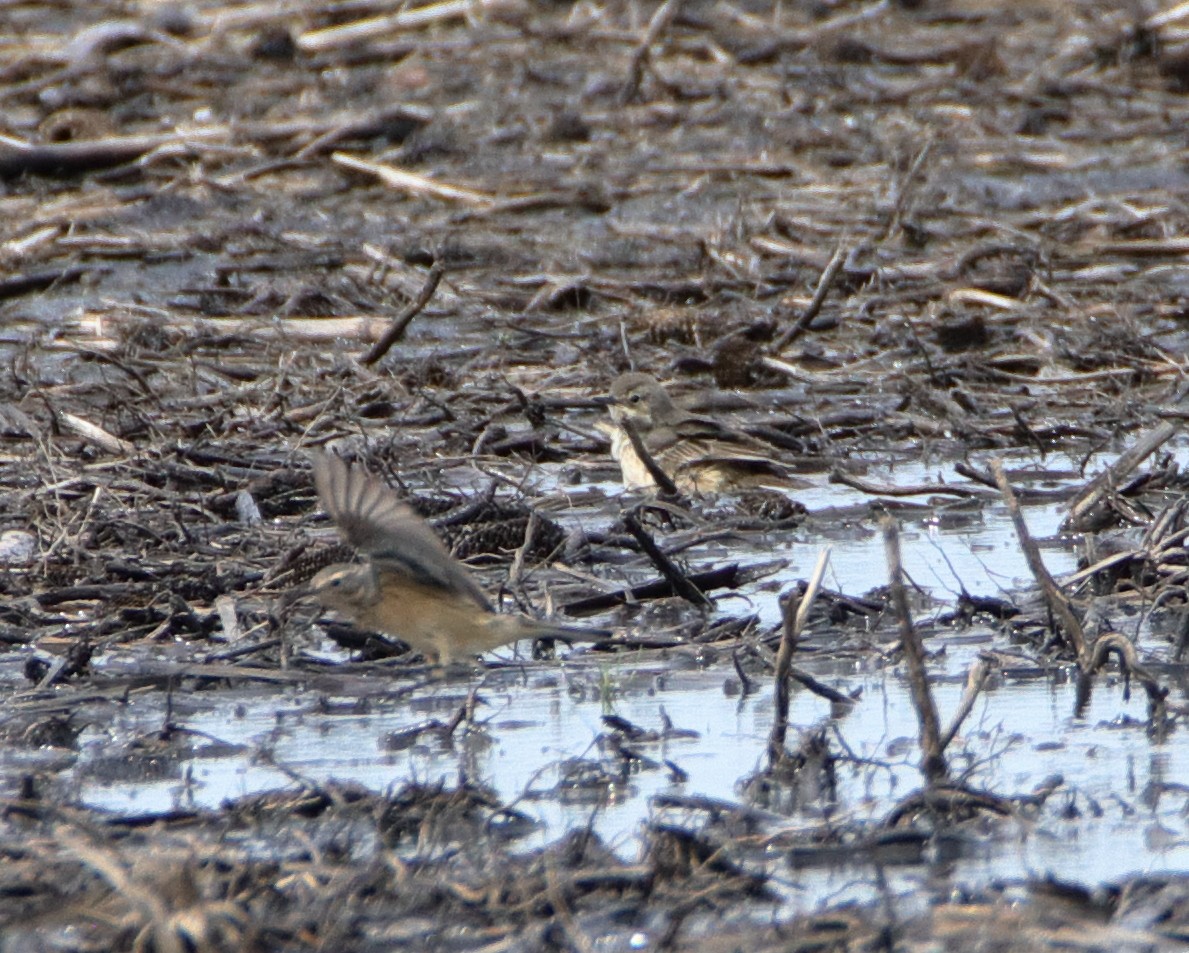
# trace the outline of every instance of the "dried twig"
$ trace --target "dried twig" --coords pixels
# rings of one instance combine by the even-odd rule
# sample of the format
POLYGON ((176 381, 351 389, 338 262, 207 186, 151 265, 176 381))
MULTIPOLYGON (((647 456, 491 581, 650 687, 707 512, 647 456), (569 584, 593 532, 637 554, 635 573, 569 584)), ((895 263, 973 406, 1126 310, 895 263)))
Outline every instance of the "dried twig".
POLYGON ((927 785, 931 787, 946 781, 948 773, 941 736, 938 712, 928 685, 923 643, 912 622, 904 583, 897 524, 891 517, 885 517, 882 523, 890 580, 892 607, 898 619, 901 641, 908 671, 911 692, 918 719, 922 752, 922 768, 927 785))
POLYGON ((82 418, 64 411, 58 411, 54 413, 59 423, 85 440, 109 453, 127 455, 135 452, 134 445, 114 435, 100 427, 82 418))
POLYGON ((394 344, 400 340, 412 319, 424 309, 436 291, 444 273, 444 266, 439 258, 431 268, 416 298, 407 305, 396 317, 381 339, 376 342, 362 359, 362 363, 369 366, 380 360, 394 344))
POLYGON ((1084 666, 1086 658, 1086 642, 1083 628, 1069 601, 1045 566, 1038 547, 1032 538, 1023 517, 1019 503, 1008 481, 1001 462, 996 458, 990 462, 990 467, 1011 516, 1020 545, 1030 569, 1040 588, 1053 617, 1060 625, 1080 665, 1084 666))
POLYGON ((374 175, 391 188, 423 196, 470 206, 485 207, 496 201, 496 196, 470 189, 438 182, 428 177, 340 152, 334 152, 331 157, 336 164, 357 171, 374 175))
POLYGON ((622 518, 626 529, 637 541, 659 571, 670 584, 678 595, 697 606, 710 608, 713 604, 710 599, 693 584, 685 573, 671 560, 663 552, 643 527, 638 518, 639 507, 634 507, 624 513, 622 518))
POLYGON ((1145 459, 1177 433, 1179 429, 1175 423, 1163 422, 1140 436, 1130 448, 1120 455, 1116 461, 1088 483, 1071 502, 1069 512, 1061 525, 1062 530, 1076 530, 1085 527, 1093 510, 1099 506, 1105 496, 1145 459))
POLYGON ((950 724, 942 735, 940 743, 943 751, 948 747, 959 730, 961 725, 973 708, 974 703, 986 681, 992 667, 991 659, 980 657, 971 667, 968 673, 964 692, 957 708, 951 718, 950 724))
POLYGON ((768 743, 769 767, 774 767, 784 758, 790 700, 789 681, 792 657, 800 634, 808 617, 808 613, 819 591, 829 559, 830 551, 828 546, 820 554, 813 573, 808 582, 804 594, 798 599, 794 599, 792 592, 786 593, 782 601, 783 633, 776 660, 774 681, 775 687, 774 697, 775 715, 768 743))
POLYGON ((771 348, 771 353, 779 354, 806 330, 819 313, 845 262, 848 252, 846 245, 839 243, 820 277, 811 300, 797 320, 775 341, 771 348))
POLYGON ((629 67, 629 75, 619 99, 621 105, 627 104, 637 95, 645 67, 649 59, 651 47, 674 20, 684 0, 666 0, 656 11, 650 21, 644 35, 633 54, 629 67))
POLYGON ((508 0, 441 0, 437 2, 409 9, 402 5, 397 13, 367 18, 304 33, 296 39, 297 47, 306 53, 319 53, 380 38, 392 33, 424 27, 487 12, 500 12, 514 7, 508 0))

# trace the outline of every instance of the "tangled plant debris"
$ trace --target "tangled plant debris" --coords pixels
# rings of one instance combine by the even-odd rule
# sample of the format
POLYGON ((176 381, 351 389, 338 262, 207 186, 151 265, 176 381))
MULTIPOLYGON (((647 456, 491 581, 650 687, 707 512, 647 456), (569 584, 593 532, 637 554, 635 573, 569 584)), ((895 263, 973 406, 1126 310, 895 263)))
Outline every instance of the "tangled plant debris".
MULTIPOLYGON (((1138 797, 1120 778, 1111 793, 1152 851, 1109 886, 981 875, 922 904, 887 868, 945 864, 1039 827, 1110 814, 1091 789, 1051 772, 1024 790, 986 788, 987 766, 1014 745, 980 724, 980 706, 1003 684, 1076 682, 1075 726, 1107 695, 1122 710, 1133 682, 1145 691, 1147 719, 1117 722, 1179 765, 1187 607, 1183 452, 1188 178, 1176 142, 1186 119, 1186 5, 832 2, 791 8, 756 2, 326 4, 67 5, 8 3, 0 47, 0 594, 1 933, 13 949, 790 949, 934 948, 1077 949, 1178 949, 1189 936, 1185 875, 1178 870, 1177 782, 1154 773, 1138 797), (594 647, 521 646, 444 677, 395 640, 319 614, 299 593, 321 567, 351 559, 318 511, 308 460, 326 447, 368 466, 430 522, 501 610, 614 629, 615 641, 594 647), (611 381, 632 369, 666 381, 683 409, 728 420, 814 489, 710 497, 681 492, 654 459, 660 494, 622 494, 602 422, 611 381), (894 557, 852 590, 793 553, 908 534, 974 529, 1006 507, 1030 576, 990 592, 958 578, 941 598, 894 557), (740 707, 763 699, 754 771, 736 771, 734 800, 689 790, 711 722, 626 717, 623 698, 663 693, 687 671, 707 672, 740 707), (491 698, 512 686, 606 715, 577 755, 547 739, 547 765, 513 797, 484 774, 485 756, 517 732, 491 698), (384 784, 321 778, 277 753, 301 728, 357 718, 360 758, 389 768, 384 784), (904 668, 919 734, 874 752, 852 747, 861 673, 898 683, 904 668), (842 865, 869 889, 861 904, 789 886, 812 868, 842 865), (87 800, 95 783, 139 791, 171 785, 171 807, 111 810, 87 800), (636 797, 648 804, 628 850, 596 832, 600 815, 636 797), (239 741, 198 726, 211 712, 229 728, 255 705, 273 706, 273 725, 239 741), (238 787, 202 804, 202 765, 239 763, 238 787), (1063 538, 1033 538, 1029 508, 1063 505, 1063 538), (805 688, 830 716, 800 732, 789 707, 805 688), (450 762, 450 772, 426 779, 393 767, 421 754, 450 762), (541 820, 542 804, 586 812, 583 825, 541 820), (1045 563, 1076 544, 1081 565, 1062 577, 1045 563)), ((1048 752, 1072 743, 1065 737, 1031 739, 1048 752)))

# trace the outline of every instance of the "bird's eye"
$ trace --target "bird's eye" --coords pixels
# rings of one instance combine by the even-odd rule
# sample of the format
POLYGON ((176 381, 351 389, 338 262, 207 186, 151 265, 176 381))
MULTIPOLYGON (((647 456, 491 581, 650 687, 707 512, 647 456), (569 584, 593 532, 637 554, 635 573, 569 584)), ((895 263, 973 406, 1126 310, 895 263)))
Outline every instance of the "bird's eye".
POLYGON ((633 394, 629 399, 630 403, 637 404, 642 400, 642 395, 638 394, 633 394))

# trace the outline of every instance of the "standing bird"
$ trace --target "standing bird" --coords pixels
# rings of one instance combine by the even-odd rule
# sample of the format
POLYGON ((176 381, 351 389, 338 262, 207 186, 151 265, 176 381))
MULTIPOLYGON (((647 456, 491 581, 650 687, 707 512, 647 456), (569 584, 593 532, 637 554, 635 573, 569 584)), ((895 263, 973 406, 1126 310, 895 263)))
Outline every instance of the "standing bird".
POLYGON ((790 474, 788 467, 773 459, 769 445, 706 416, 691 413, 677 406, 655 377, 636 372, 621 374, 611 385, 609 410, 613 424, 600 426, 610 437, 612 455, 619 464, 626 489, 655 489, 656 482, 633 445, 624 425, 628 421, 636 430, 646 451, 682 493, 718 493, 757 487, 797 489, 812 485, 790 474))
POLYGON ((428 525, 395 495, 385 483, 358 467, 350 467, 336 455, 321 453, 313 457, 314 478, 321 504, 347 542, 368 557, 366 563, 333 565, 316 573, 307 590, 324 606, 340 611, 363 628, 392 635, 432 660, 448 664, 461 656, 474 655, 524 639, 602 640, 610 636, 606 631, 557 625, 523 617, 497 614, 468 571, 450 553, 428 525))

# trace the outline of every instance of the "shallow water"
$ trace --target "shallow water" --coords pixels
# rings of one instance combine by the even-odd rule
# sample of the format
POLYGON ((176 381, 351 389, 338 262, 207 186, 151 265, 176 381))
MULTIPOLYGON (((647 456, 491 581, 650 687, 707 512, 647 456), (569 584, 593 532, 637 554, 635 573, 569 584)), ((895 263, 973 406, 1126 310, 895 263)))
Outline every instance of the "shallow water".
MULTIPOLYGON (((172 766, 161 779, 133 783, 101 767, 118 740, 160 728, 160 698, 132 699, 112 723, 87 729, 75 775, 83 802, 119 812, 154 812, 173 806, 216 806, 225 800, 292 784, 293 779, 355 781, 380 790, 413 780, 455 782, 464 772, 541 822, 525 846, 549 843, 566 830, 591 825, 625 856, 634 856, 655 794, 703 795, 738 803, 741 782, 763 764, 772 713, 771 683, 744 698, 729 660, 705 666, 693 652, 676 650, 663 655, 577 656, 567 662, 504 668, 420 689, 410 698, 395 698, 381 675, 360 678, 368 704, 361 710, 354 691, 342 699, 298 690, 221 693, 176 697, 173 722, 241 749, 172 766), (645 729, 661 730, 664 718, 697 736, 630 746, 659 764, 590 791, 558 786, 566 759, 598 760, 604 714, 616 714, 645 729), (464 730, 449 744, 426 733, 392 751, 385 739, 412 726, 451 718, 473 685, 479 685, 478 728, 464 730), (666 759, 689 775, 684 782, 673 781, 666 759)), ((1074 715, 1074 686, 1067 669, 1043 674, 1024 661, 1018 672, 994 677, 949 752, 952 771, 999 795, 1025 795, 1056 773, 1065 782, 1036 823, 1018 822, 975 845, 963 859, 932 869, 903 867, 893 880, 903 886, 926 874, 949 885, 1042 874, 1092 885, 1135 871, 1164 871, 1189 865, 1185 790, 1169 783, 1189 771, 1189 745, 1181 733, 1158 745, 1145 732, 1146 702, 1139 691, 1126 701, 1119 678, 1101 677, 1085 714, 1074 715)), ((836 822, 877 821, 918 784, 915 713, 900 673, 863 658, 810 668, 839 690, 861 693, 855 709, 832 723, 832 747, 880 765, 845 763, 840 766, 838 800, 825 808, 836 822)), ((963 585, 969 592, 991 596, 1028 583, 1028 574, 1003 507, 991 504, 953 521, 932 516, 904 524, 902 542, 907 573, 943 604, 963 585)), ((808 575, 824 543, 833 547, 827 586, 855 594, 881 583, 886 576, 880 535, 868 527, 847 527, 828 540, 796 532, 769 535, 763 557, 783 556, 792 562, 781 582, 808 575)), ((966 668, 981 649, 1007 647, 1001 634, 975 629, 929 640, 931 652, 945 642, 946 654, 929 660, 943 725, 961 697, 966 668)), ((868 893, 870 877, 860 868, 783 870, 796 884, 787 897, 798 908, 868 893)), ((1044 541, 1047 564, 1057 575, 1074 567, 1073 543, 1055 538, 1061 508, 1035 505, 1025 509, 1032 532, 1044 541)), ((791 725, 807 729, 830 719, 829 703, 799 687, 792 698, 791 725)), ((765 621, 775 622, 780 585, 746 594, 765 621)), ((787 830, 808 829, 824 820, 821 803, 787 818, 787 830)), ((830 486, 834 506, 855 492, 830 486)), ((515 649, 492 656, 514 663, 515 649)), ((898 470, 901 482, 918 478, 898 470)))
MULTIPOLYGON (((629 660, 528 675, 504 671, 481 687, 480 729, 464 733, 447 747, 425 734, 406 750, 386 751, 387 735, 436 717, 444 721, 465 701, 465 681, 412 701, 372 700, 368 714, 326 714, 313 693, 237 694, 235 717, 224 710, 178 711, 178 723, 247 750, 229 757, 197 758, 189 763, 190 783, 179 775, 144 783, 87 778, 87 763, 103 757, 113 738, 140 733, 160 724, 158 706, 133 703, 116 722, 84 737, 82 800, 91 805, 133 814, 177 806, 217 807, 223 800, 291 784, 294 776, 314 782, 354 780, 378 790, 410 780, 455 782, 461 774, 486 782, 543 825, 526 845, 547 843, 566 830, 592 825, 621 853, 634 857, 640 824, 649 817, 651 796, 665 792, 739 800, 739 781, 762 765, 772 714, 771 686, 744 699, 737 696, 729 668, 678 671, 661 662, 640 667, 629 660), (557 797, 558 765, 569 758, 597 759, 602 714, 612 712, 646 729, 661 729, 663 711, 678 729, 696 732, 698 737, 631 746, 650 759, 673 761, 689 778, 676 784, 663 767, 635 772, 626 782, 579 797, 557 797), (260 762, 261 751, 284 771, 260 762), (612 803, 598 803, 611 791, 612 803)), ((1072 815, 1064 822, 1048 811, 1036 826, 1017 826, 947 869, 956 883, 1043 873, 1093 885, 1132 871, 1160 871, 1189 865, 1184 789, 1161 794, 1161 786, 1189 771, 1189 747, 1181 736, 1156 746, 1144 731, 1145 702, 1137 696, 1126 702, 1118 680, 1102 680, 1083 718, 1074 716, 1074 683, 1059 676, 998 683, 980 699, 950 753, 955 774, 968 769, 974 785, 1005 795, 1025 794, 1057 772, 1066 780, 1051 805, 1067 805, 1072 815)), ((841 765, 836 821, 879 821, 895 802, 917 786, 915 716, 903 681, 880 673, 854 673, 828 678, 838 689, 862 692, 859 704, 833 727, 854 755, 884 763, 880 767, 841 765)), ((855 875, 845 870, 798 871, 806 902, 837 891, 855 875)), ((792 725, 810 727, 830 717, 828 703, 802 689, 793 694, 792 725)), ((944 722, 961 695, 960 679, 934 687, 944 722)), ((820 806, 787 819, 791 831, 820 822, 820 806)))

